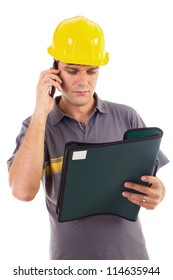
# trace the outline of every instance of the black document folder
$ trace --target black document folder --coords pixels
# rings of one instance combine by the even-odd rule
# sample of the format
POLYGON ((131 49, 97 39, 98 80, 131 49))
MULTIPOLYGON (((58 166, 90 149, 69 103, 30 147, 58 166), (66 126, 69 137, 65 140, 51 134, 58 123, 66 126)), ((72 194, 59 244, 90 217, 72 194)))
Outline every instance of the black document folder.
POLYGON ((64 157, 57 203, 58 222, 64 222, 99 214, 113 214, 132 221, 136 221, 140 207, 122 196, 122 192, 125 190, 124 183, 127 181, 144 184, 140 179, 142 175, 152 175, 156 165, 158 152, 163 134, 162 130, 156 127, 150 128, 141 128, 129 130, 125 132, 123 140, 109 143, 90 143, 68 142, 65 147, 64 157))

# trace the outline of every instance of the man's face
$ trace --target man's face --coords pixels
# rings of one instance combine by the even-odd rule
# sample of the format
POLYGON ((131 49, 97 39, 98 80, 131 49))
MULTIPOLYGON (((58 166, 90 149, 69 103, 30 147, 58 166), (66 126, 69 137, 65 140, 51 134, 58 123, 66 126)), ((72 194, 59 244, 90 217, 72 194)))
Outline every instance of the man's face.
POLYGON ((62 81, 62 85, 61 85, 63 89, 62 97, 65 101, 77 106, 81 106, 85 105, 89 102, 90 102, 93 97, 99 73, 99 67, 95 66, 78 65, 74 64, 68 64, 60 62, 59 61, 59 65, 58 69, 60 70, 60 75, 59 75, 62 81))

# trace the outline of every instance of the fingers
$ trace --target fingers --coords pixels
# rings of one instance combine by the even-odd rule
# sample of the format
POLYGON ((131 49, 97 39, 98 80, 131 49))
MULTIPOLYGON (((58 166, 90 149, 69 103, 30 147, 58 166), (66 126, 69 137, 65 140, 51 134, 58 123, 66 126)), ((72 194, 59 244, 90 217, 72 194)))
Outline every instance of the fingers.
POLYGON ((152 185, 152 188, 158 188, 158 186, 160 183, 161 182, 157 177, 153 176, 142 176, 141 179, 142 181, 148 183, 148 186, 151 187, 152 185))
POLYGON ((141 206, 147 209, 154 209, 157 205, 157 200, 154 199, 150 196, 146 194, 136 194, 128 192, 123 192, 122 195, 130 201, 135 204, 139 206, 141 206))
POLYGON ((41 88, 44 87, 47 93, 48 91, 48 94, 52 86, 53 87, 58 88, 56 89, 62 92, 62 86, 61 88, 62 81, 58 75, 59 75, 60 71, 56 69, 50 68, 49 70, 45 71, 42 72, 40 76, 39 84, 41 88))
POLYGON ((48 113, 52 110, 53 106, 54 106, 53 93, 55 93, 55 89, 62 91, 62 87, 61 86, 62 82, 59 76, 60 71, 56 69, 51 68, 47 70, 42 72, 41 72, 39 80, 37 85, 36 92, 37 90, 36 99, 36 111, 42 112, 47 114, 48 113), (52 97, 51 95, 52 93, 52 97))
POLYGON ((153 209, 160 203, 163 198, 165 194, 165 189, 163 184, 157 177, 149 176, 142 176, 141 179, 142 181, 147 183, 149 185, 148 186, 140 184, 135 184, 131 182, 126 182, 124 185, 127 190, 122 193, 122 195, 128 199, 130 201, 140 206, 142 206, 146 208, 147 209, 153 209), (138 192, 139 193, 127 191, 129 190, 127 189, 131 190, 130 189, 138 192))
POLYGON ((62 88, 60 84, 61 83, 63 82, 56 81, 50 78, 49 77, 49 81, 47 83, 48 90, 52 89, 50 88, 53 87, 57 88, 58 91, 62 92, 62 88))
MULTIPOLYGON (((51 80, 53 80, 61 84, 62 82, 62 81, 58 75, 59 74, 54 73, 56 74, 52 73, 49 73, 51 74, 48 74, 48 78, 51 80)), ((59 71, 58 69, 57 71, 59 71)))

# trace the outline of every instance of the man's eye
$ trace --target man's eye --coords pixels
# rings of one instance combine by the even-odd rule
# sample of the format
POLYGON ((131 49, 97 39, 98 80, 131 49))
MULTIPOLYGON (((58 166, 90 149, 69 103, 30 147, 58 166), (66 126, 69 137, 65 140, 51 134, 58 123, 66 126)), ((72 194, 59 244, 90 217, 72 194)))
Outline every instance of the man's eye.
POLYGON ((93 75, 97 73, 97 71, 93 70, 89 70, 88 73, 89 75, 93 75))
POLYGON ((76 71, 68 70, 67 73, 71 75, 75 75, 77 72, 76 71))

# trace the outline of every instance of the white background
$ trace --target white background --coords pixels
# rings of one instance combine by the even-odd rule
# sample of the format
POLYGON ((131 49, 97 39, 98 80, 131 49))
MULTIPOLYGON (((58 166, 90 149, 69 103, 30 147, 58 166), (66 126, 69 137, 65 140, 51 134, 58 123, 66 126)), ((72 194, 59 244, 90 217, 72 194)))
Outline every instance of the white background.
MULTIPOLYGON (((19 201, 12 197, 8 182, 6 162, 11 155, 15 147, 15 139, 21 127, 21 122, 33 112, 35 101, 36 87, 40 72, 52 66, 52 59, 47 53, 47 48, 50 44, 55 27, 61 20, 78 15, 84 15, 100 24, 105 34, 106 44, 106 49, 110 54, 110 63, 101 69, 100 78, 97 88, 97 92, 101 98, 129 105, 137 110, 148 126, 158 126, 163 129, 164 135, 161 148, 171 161, 173 159, 172 142, 173 137, 172 120, 173 68, 173 8, 172 1, 149 0, 141 1, 126 0, 112 1, 90 0, 86 1, 78 0, 47 0, 37 1, 7 0, 0 3, 0 34, 1 38, 0 65, 0 101, 0 121, 1 134, 0 147, 0 259, 8 263, 16 261, 44 261, 48 261, 49 233, 48 215, 45 208, 44 195, 41 189, 34 201, 28 203, 19 201)), ((167 188, 167 194, 164 200, 156 210, 152 211, 141 209, 140 215, 151 259, 161 264, 166 259, 169 264, 168 254, 173 250, 172 234, 173 236, 172 223, 173 204, 172 162, 157 174, 161 177, 167 188)))

